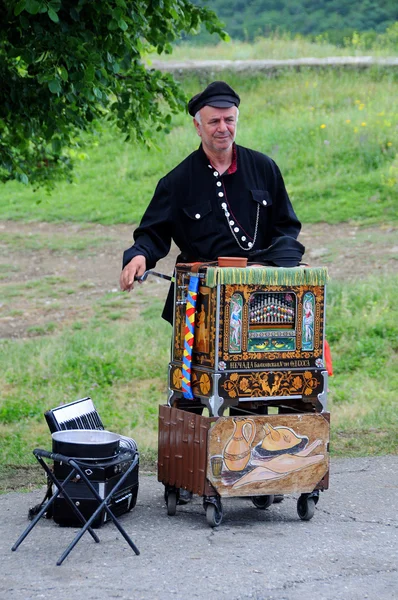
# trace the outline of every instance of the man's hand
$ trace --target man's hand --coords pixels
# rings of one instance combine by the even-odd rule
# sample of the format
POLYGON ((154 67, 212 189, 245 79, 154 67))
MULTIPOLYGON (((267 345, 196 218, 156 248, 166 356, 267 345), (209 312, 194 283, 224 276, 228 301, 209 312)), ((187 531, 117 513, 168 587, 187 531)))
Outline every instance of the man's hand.
POLYGON ((121 290, 126 291, 131 291, 134 286, 134 281, 136 277, 141 277, 145 273, 146 269, 146 258, 142 255, 137 255, 128 263, 122 271, 120 278, 120 286, 121 290))

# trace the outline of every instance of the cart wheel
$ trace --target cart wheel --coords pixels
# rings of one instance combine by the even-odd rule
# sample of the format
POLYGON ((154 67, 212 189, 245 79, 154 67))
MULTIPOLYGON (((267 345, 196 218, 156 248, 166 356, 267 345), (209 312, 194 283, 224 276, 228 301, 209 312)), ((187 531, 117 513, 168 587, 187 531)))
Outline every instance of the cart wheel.
POLYGON ((273 504, 274 500, 274 495, 266 495, 262 496, 255 496, 251 497, 252 502, 256 508, 263 510, 266 509, 273 504))
POLYGON ((213 504, 212 503, 208 503, 206 507, 206 520, 210 527, 216 527, 220 525, 222 521, 223 515, 222 509, 220 510, 213 504))
POLYGON ((177 495, 176 491, 172 490, 169 490, 167 494, 166 500, 167 508, 167 514, 170 516, 174 516, 176 513, 177 499, 177 495))
POLYGON ((314 515, 315 511, 315 505, 316 503, 314 498, 303 495, 298 498, 297 504, 297 512, 300 519, 304 521, 310 521, 314 515))

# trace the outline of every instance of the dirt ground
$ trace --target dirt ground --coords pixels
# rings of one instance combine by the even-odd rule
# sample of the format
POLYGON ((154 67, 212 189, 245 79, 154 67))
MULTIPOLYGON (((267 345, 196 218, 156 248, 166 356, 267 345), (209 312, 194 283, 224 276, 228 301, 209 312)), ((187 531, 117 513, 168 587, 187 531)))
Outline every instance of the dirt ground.
MULTIPOLYGON (((8 222, 0 221, 0 338, 18 338, 31 337, 64 325, 89 317, 93 306, 104 294, 117 292, 123 250, 131 245, 133 227, 128 225, 109 226, 95 225, 8 222)), ((332 280, 348 281, 367 278, 373 275, 388 275, 397 272, 398 260, 398 245, 397 228, 385 226, 361 228, 353 224, 329 225, 322 223, 304 226, 300 238, 306 249, 304 261, 313 266, 327 265, 332 280)), ((165 297, 168 287, 167 283, 157 278, 149 278, 140 288, 140 300, 134 303, 135 310, 150 296, 165 297)), ((169 256, 158 263, 156 270, 168 274, 172 272, 177 251, 174 247, 169 256)))

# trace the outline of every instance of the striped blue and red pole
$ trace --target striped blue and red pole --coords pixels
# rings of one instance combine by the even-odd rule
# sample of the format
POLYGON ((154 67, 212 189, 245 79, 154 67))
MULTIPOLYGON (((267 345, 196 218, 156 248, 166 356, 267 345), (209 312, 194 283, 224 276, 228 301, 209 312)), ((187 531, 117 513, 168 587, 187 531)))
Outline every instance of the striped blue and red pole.
POLYGON ((184 398, 188 399, 192 399, 194 398, 191 387, 191 376, 192 354, 194 339, 194 331, 196 308, 197 295, 199 286, 199 276, 191 275, 188 290, 186 308, 186 316, 184 338, 184 347, 182 369, 182 389, 184 398))

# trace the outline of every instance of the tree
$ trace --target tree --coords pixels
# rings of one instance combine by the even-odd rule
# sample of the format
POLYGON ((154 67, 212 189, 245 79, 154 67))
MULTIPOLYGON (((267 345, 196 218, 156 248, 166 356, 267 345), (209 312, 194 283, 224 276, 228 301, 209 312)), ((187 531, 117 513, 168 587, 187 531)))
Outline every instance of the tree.
POLYGON ((109 119, 129 138, 149 140, 151 130, 167 127, 173 114, 184 108, 186 100, 181 89, 171 76, 145 67, 142 58, 150 51, 171 52, 171 43, 183 34, 198 32, 202 23, 209 32, 227 38, 222 26, 212 10, 195 6, 187 0, 0 0, 0 182, 15 179, 38 186, 52 184, 55 180, 69 176, 73 165, 69 150, 80 143, 82 132, 92 130, 99 119, 109 119))

